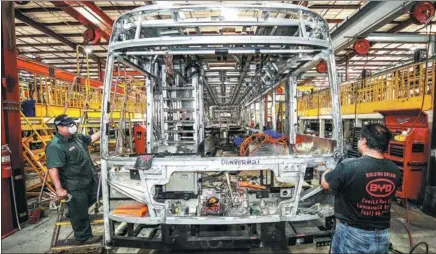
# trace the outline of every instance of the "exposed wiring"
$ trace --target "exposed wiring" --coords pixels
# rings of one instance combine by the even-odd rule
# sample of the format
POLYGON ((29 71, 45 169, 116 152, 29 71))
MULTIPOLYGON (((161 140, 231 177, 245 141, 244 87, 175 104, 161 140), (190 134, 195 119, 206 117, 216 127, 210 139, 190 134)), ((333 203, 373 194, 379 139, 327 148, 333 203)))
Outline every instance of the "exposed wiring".
POLYGON ((256 133, 244 139, 240 147, 240 155, 243 156, 247 156, 252 155, 261 147, 265 144, 274 144, 281 145, 284 147, 284 151, 286 154, 287 150, 287 142, 285 136, 280 137, 282 138, 277 139, 273 138, 270 136, 263 133, 256 133), (252 144, 257 144, 255 148, 253 150, 249 151, 250 145, 252 144))

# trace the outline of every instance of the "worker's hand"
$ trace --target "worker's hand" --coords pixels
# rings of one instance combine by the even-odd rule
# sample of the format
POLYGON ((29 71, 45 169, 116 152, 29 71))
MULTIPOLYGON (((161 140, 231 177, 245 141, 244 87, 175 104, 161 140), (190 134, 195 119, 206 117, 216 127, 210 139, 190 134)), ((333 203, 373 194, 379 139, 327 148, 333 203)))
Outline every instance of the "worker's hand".
POLYGON ((333 170, 331 168, 327 168, 324 172, 324 174, 328 173, 329 172, 333 170))
POLYGON ((58 199, 62 199, 66 197, 67 197, 68 193, 66 190, 61 187, 56 189, 56 194, 58 198, 58 199))
POLYGON ((92 135, 91 136, 91 142, 94 142, 100 139, 101 134, 99 130, 98 132, 97 132, 92 135))

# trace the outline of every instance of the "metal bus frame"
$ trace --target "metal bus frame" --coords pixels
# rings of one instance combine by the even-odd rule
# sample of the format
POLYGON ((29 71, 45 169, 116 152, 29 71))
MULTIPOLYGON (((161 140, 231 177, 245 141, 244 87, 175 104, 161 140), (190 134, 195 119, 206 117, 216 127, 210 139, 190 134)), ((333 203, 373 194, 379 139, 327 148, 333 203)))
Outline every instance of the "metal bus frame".
POLYGON ((262 242, 288 242, 283 237, 285 223, 323 218, 320 214, 308 214, 298 208, 300 200, 317 193, 319 189, 304 195, 302 189, 306 168, 322 165, 327 168, 334 167, 343 154, 343 146, 339 95, 335 63, 328 25, 322 17, 305 7, 289 4, 254 3, 250 4, 173 5, 166 3, 166 5, 152 5, 135 9, 120 16, 114 24, 108 50, 102 109, 101 165, 105 236, 105 247, 115 246, 161 248, 175 247, 180 248, 250 247, 262 242), (170 155, 151 159, 149 169, 138 169, 134 167, 137 158, 113 154, 108 151, 108 132, 110 120, 110 95, 113 84, 112 77, 115 60, 146 75, 147 103, 147 153, 154 154, 153 147, 170 144, 164 138, 165 107, 162 96, 165 89, 165 65, 159 66, 159 59, 169 55, 180 55, 205 57, 216 56, 234 57, 237 62, 250 59, 240 66, 239 80, 236 85, 225 87, 221 90, 224 97, 220 100, 217 95, 217 89, 208 83, 206 69, 194 75, 192 83, 197 95, 192 110, 195 116, 194 137, 197 146, 204 138, 204 112, 207 107, 213 110, 236 108, 241 110, 241 121, 247 123, 251 104, 263 101, 264 97, 282 83, 286 83, 286 133, 290 146, 290 155, 280 156, 206 158, 196 155, 170 155), (265 216, 216 217, 208 216, 171 217, 165 214, 165 204, 153 200, 154 186, 167 184, 172 174, 176 172, 221 172, 271 169, 279 181, 296 183, 292 197, 279 203, 277 214, 265 216), (331 92, 332 112, 334 129, 331 140, 308 137, 317 146, 330 145, 326 153, 300 155, 295 153, 292 147, 297 143, 297 78, 315 66, 321 61, 326 61, 331 92), (173 232, 178 226, 183 231, 205 225, 233 225, 260 225, 263 231, 271 225, 278 230, 277 239, 273 240, 264 233, 259 237, 250 237, 193 238, 181 233, 176 236, 166 235, 169 231, 173 232), (110 208, 115 192, 147 205, 149 212, 148 217, 132 217, 115 215, 110 208), (197 12, 223 13, 229 9, 236 10, 239 14, 250 13, 255 17, 239 15, 238 18, 215 16, 204 18, 186 18, 181 13, 197 12), (220 34, 216 35, 202 34, 203 27, 243 26, 242 32, 230 35, 220 34), (140 228, 161 226, 162 239, 158 242, 150 237, 137 237, 140 228), (250 68, 250 60, 259 55, 272 60, 253 73, 250 68), (114 222, 128 222, 128 236, 122 237, 114 235, 114 222), (256 32, 243 32, 255 26, 256 32), (195 29, 195 35, 190 35, 189 29, 195 29), (133 225, 137 225, 138 230, 133 230, 133 225), (137 178, 131 178, 133 171, 137 178))

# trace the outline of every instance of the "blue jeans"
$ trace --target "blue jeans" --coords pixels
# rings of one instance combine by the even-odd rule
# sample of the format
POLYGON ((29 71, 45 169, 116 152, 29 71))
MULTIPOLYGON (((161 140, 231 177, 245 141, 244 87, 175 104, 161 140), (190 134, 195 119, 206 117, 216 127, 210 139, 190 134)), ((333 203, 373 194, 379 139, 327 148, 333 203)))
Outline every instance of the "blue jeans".
POLYGON ((331 253, 388 253, 389 246, 388 229, 383 230, 369 231, 356 228, 347 225, 343 223, 339 222, 336 227, 336 230, 333 237, 331 249, 331 253))

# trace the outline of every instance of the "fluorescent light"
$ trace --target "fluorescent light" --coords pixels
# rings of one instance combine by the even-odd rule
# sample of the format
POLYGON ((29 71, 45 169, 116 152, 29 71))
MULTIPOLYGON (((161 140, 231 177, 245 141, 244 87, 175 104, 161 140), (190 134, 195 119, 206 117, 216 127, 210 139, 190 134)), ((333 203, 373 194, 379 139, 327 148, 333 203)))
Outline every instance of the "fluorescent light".
POLYGON ((238 10, 234 9, 225 9, 221 10, 221 16, 225 18, 225 20, 229 20, 236 19, 238 16, 238 10))

